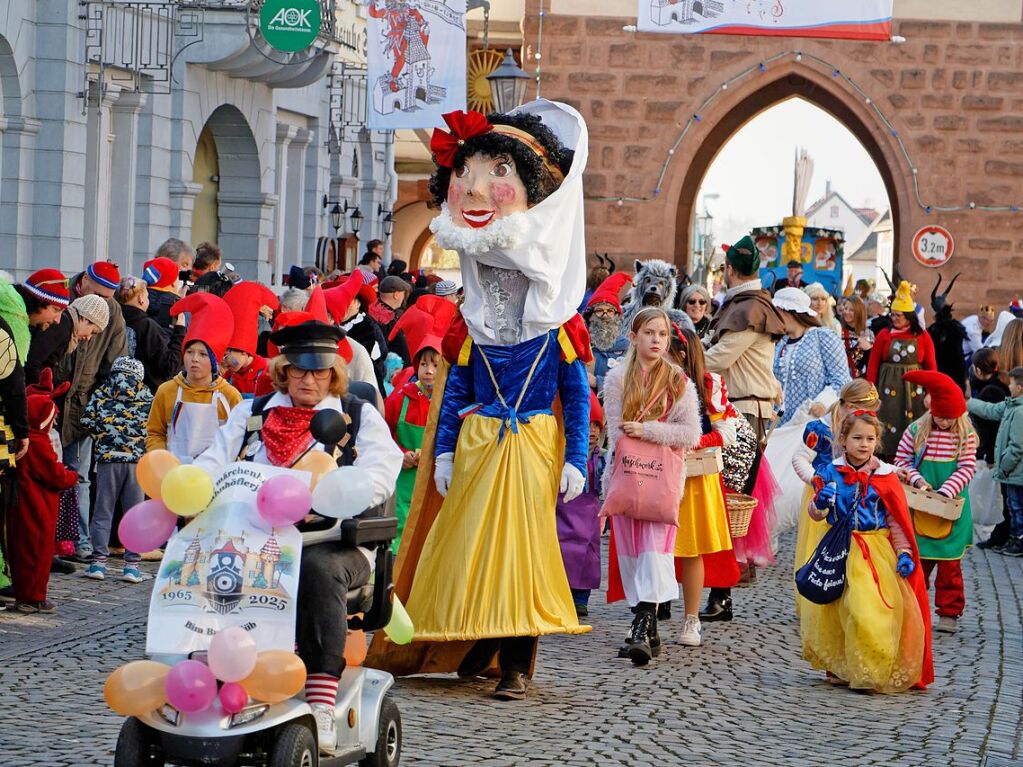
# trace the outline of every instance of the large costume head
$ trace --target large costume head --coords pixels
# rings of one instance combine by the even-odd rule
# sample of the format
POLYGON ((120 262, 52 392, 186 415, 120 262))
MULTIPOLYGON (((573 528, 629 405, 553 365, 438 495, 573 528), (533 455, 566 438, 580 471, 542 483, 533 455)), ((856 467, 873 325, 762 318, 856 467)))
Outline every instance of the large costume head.
POLYGON ((462 313, 473 337, 482 344, 509 344, 534 338, 570 320, 584 296, 586 279, 582 179, 587 153, 587 130, 580 114, 566 105, 541 100, 526 105, 506 115, 455 112, 445 117, 451 132, 436 130, 431 145, 439 168, 430 181, 430 189, 443 211, 431 225, 440 246, 459 252, 465 296, 462 313))

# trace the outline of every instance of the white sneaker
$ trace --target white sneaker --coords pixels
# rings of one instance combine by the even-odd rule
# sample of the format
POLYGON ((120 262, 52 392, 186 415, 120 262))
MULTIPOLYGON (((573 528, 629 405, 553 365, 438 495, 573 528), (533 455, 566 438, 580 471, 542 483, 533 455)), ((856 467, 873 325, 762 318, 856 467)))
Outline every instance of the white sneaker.
POLYGON ((679 644, 686 646, 696 647, 701 645, 702 641, 701 637, 702 629, 700 621, 698 617, 694 615, 686 615, 684 625, 678 640, 679 644))
POLYGON ((321 703, 311 705, 312 712, 317 725, 318 744, 320 752, 330 755, 335 754, 337 743, 336 712, 334 707, 321 703))

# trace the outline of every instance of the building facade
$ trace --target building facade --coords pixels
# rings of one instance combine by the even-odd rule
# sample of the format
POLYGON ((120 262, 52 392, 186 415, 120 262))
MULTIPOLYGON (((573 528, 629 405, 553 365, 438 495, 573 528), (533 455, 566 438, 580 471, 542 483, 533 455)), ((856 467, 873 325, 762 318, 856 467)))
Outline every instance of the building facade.
POLYGON ((2 99, 0 186, 0 266, 20 278, 47 264, 72 274, 94 259, 111 259, 126 273, 138 273, 160 243, 172 236, 193 244, 206 240, 217 242, 241 276, 279 285, 291 264, 312 265, 322 239, 348 235, 349 257, 358 248, 349 215, 335 232, 329 212, 335 200, 363 215, 358 239, 383 238, 382 215, 394 198, 396 182, 388 137, 358 129, 356 106, 343 100, 358 96, 365 77, 365 11, 352 0, 319 0, 324 21, 319 35, 309 50, 283 54, 267 45, 246 0, 6 0, 6 16, 0 16, 0 95, 2 99))

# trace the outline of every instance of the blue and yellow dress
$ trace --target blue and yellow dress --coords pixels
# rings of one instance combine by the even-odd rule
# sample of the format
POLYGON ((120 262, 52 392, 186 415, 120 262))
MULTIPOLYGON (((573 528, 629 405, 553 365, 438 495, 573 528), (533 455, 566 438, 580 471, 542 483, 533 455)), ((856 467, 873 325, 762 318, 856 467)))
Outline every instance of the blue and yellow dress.
POLYGON ((588 632, 590 627, 579 625, 560 550, 555 511, 562 465, 567 462, 586 475, 590 397, 585 367, 564 330, 554 329, 534 339, 507 346, 475 345, 468 336, 448 375, 437 428, 435 455, 454 452, 454 471, 448 493, 424 543, 406 606, 415 627, 415 641, 446 641, 588 632), (564 434, 554 413, 555 398, 560 398, 564 434))

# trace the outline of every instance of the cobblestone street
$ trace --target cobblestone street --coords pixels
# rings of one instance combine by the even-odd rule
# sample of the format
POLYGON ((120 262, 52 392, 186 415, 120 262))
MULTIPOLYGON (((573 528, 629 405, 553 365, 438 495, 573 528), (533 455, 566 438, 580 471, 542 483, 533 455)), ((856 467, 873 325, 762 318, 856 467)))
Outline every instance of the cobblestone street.
MULTIPOLYGON (((754 588, 734 591, 737 615, 732 623, 704 625, 704 647, 689 650, 668 641, 680 628, 679 618, 661 625, 666 644, 660 659, 643 670, 613 657, 632 617, 621 604, 606 608, 597 594, 591 607, 592 635, 542 640, 536 675, 526 704, 499 703, 490 698, 492 683, 462 683, 450 678, 401 679, 395 692, 403 716, 405 740, 402 765, 820 765, 1023 765, 1020 723, 1023 688, 1023 633, 1020 614, 1023 562, 973 549, 964 561, 968 606, 958 635, 935 634, 934 649, 937 680, 931 690, 894 696, 863 694, 833 687, 801 660, 787 568, 764 570, 754 588)), ((24 617, 0 613, 0 763, 4 767, 110 765, 120 720, 103 704, 101 688, 107 674, 123 662, 142 657, 149 588, 109 580, 99 583, 73 576, 54 576, 51 587, 61 609, 53 616, 24 617)), ((787 539, 780 557, 787 562, 791 545, 787 539)))

